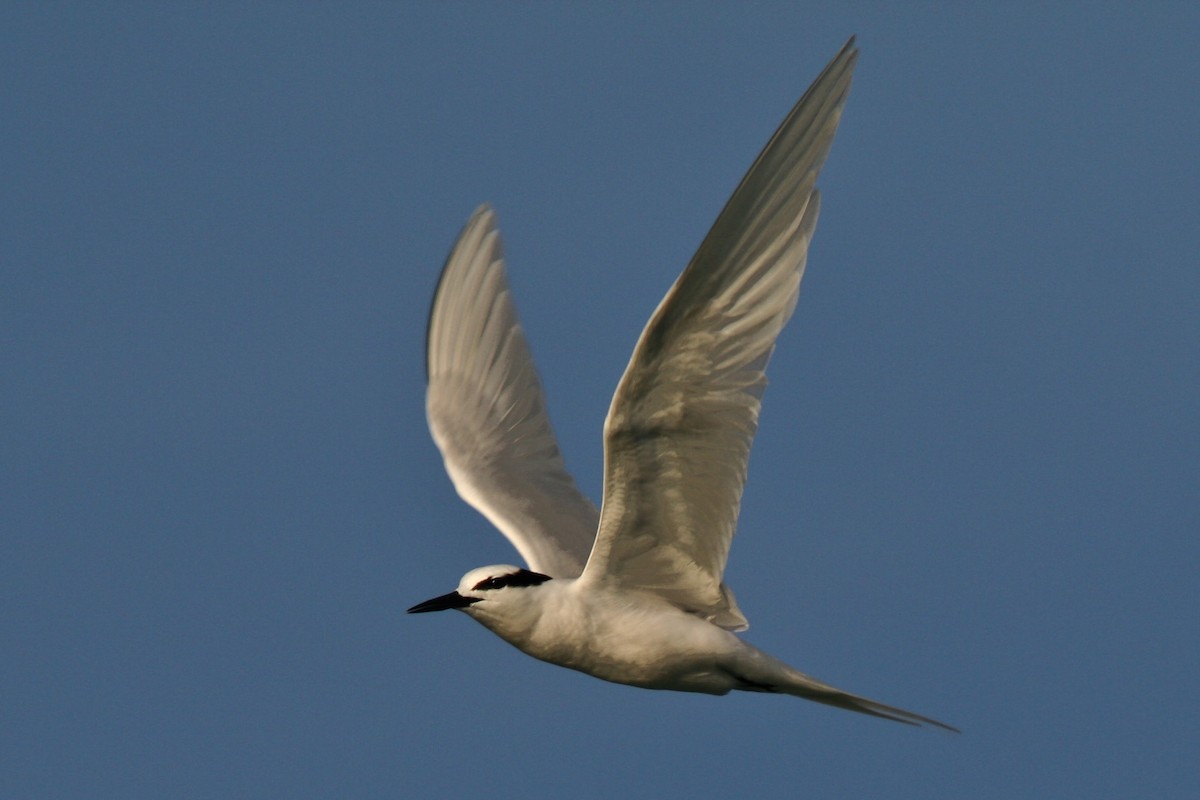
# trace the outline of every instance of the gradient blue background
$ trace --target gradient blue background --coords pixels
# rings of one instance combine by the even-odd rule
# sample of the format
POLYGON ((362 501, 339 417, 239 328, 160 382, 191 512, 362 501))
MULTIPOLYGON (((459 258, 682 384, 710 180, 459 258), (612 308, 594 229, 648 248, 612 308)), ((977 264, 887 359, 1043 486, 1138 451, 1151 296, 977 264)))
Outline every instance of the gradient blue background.
POLYGON ((0 5, 0 470, 0 795, 13 798, 446 797, 1193 797, 1200 779, 1197 617, 1200 610, 1200 246, 1200 14, 1193 3, 1013 3, 990 11, 942 5, 663 4, 651 5, 134 4, 0 5), (828 681, 962 726, 962 736, 926 732, 779 697, 660 694, 607 684, 528 659, 461 615, 405 617, 408 605, 451 589, 468 568, 517 558, 485 521, 456 499, 424 426, 424 317, 443 257, 474 206, 488 200, 499 210, 515 290, 569 464, 592 495, 600 486, 600 422, 639 330, 776 124, 851 32, 863 49, 854 89, 821 186, 826 200, 798 310, 777 351, 729 574, 757 645, 828 681))

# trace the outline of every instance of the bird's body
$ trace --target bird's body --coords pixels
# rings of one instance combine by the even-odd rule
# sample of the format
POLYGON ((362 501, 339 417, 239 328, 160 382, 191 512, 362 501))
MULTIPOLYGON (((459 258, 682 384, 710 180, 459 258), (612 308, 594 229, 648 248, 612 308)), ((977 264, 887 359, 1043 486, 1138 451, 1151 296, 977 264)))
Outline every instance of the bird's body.
POLYGON ((457 608, 534 658, 635 687, 721 694, 739 690, 788 694, 897 721, 950 728, 941 722, 836 689, 802 673, 735 636, 748 624, 722 577, 736 522, 769 359, 777 336, 794 309, 821 200, 814 184, 837 129, 857 55, 851 39, 794 107, 732 196, 693 259, 654 313, 617 388, 605 425, 604 501, 599 511, 578 489, 564 466, 545 408, 545 399, 509 293, 494 215, 486 206, 472 216, 446 262, 430 316, 427 355, 429 424, 457 491, 508 536, 530 568, 503 565, 480 568, 465 574, 457 590, 408 609, 415 613, 457 608))
POLYGON ((490 613, 486 607, 478 607, 471 616, 501 637, 534 658, 594 675, 604 680, 653 689, 674 689, 724 695, 737 683, 730 672, 742 642, 736 636, 696 616, 687 614, 653 593, 615 589, 581 590, 575 578, 549 580, 542 585, 521 591, 523 596, 504 606, 501 613, 490 613), (527 603, 521 600, 537 595, 536 599, 527 603))
MULTIPOLYGON (((818 693, 828 689, 740 639, 735 634, 674 606, 654 593, 616 589, 582 590, 577 579, 556 579, 522 590, 496 612, 485 605, 473 606, 473 618, 528 655, 550 663, 574 669, 608 681, 646 688, 724 695, 733 690, 818 693)), ((502 565, 483 569, 489 574, 518 568, 502 565)))

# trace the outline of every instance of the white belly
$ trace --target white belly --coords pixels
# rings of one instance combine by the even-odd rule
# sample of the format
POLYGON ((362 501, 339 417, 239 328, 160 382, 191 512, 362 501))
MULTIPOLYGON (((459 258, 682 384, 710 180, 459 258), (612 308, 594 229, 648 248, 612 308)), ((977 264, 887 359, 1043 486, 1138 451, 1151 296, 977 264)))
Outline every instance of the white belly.
POLYGON ((576 592, 564 592, 560 602, 548 605, 530 630, 503 637, 531 656, 609 681, 648 688, 723 694, 736 687, 737 681, 729 670, 737 652, 746 646, 732 634, 696 616, 684 612, 652 596, 628 594, 579 596, 576 592))

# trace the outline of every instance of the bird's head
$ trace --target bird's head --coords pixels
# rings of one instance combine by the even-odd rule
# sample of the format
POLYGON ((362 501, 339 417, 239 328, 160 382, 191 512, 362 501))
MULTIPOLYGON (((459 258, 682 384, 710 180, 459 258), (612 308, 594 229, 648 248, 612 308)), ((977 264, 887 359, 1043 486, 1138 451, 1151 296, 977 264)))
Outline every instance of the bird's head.
POLYGON ((408 609, 408 613, 421 613, 451 609, 461 610, 473 616, 480 612, 486 615, 488 604, 499 604, 518 599, 517 593, 551 580, 550 576, 510 565, 494 565, 475 569, 464 575, 455 591, 427 600, 408 609))

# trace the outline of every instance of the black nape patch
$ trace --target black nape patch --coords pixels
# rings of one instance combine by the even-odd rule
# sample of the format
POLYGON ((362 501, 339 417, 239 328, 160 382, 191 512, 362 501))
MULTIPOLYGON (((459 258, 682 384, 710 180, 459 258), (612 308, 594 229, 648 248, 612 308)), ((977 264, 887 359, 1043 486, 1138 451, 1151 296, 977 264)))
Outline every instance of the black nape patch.
POLYGON ((515 572, 488 578, 475 585, 472 590, 491 590, 506 587, 524 587, 538 585, 552 579, 550 576, 524 569, 520 569, 515 572))

